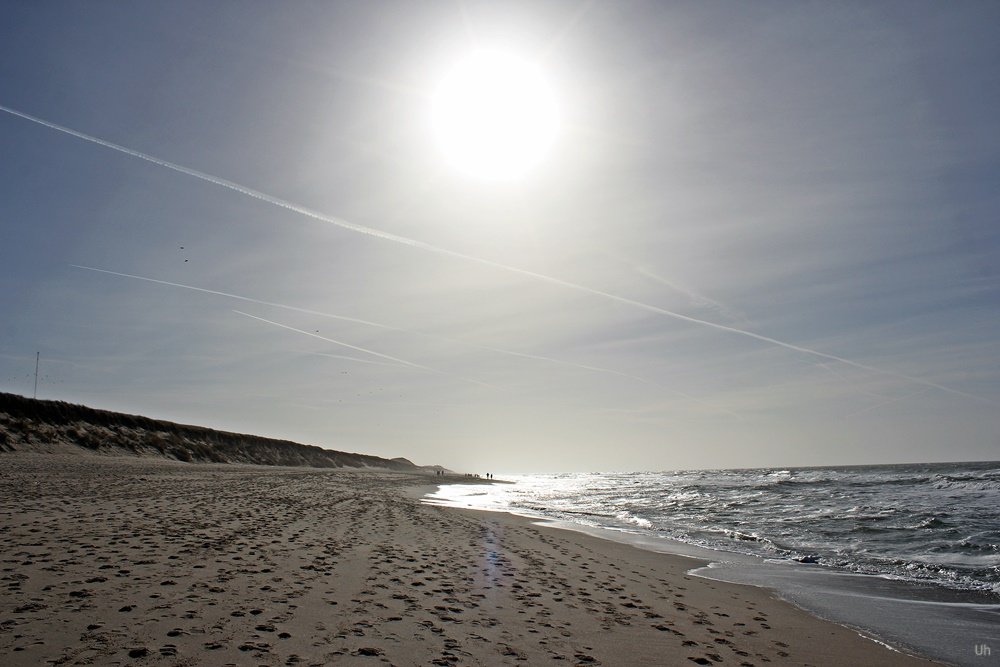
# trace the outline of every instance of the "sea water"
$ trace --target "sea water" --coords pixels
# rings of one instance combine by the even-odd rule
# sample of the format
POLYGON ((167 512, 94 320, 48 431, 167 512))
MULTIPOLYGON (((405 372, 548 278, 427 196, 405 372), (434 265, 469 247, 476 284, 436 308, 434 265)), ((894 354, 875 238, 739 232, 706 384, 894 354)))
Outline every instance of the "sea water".
POLYGON ((1000 660, 1000 462, 985 462, 773 469, 709 470, 663 472, 502 475, 513 484, 443 486, 428 502, 511 512, 634 543, 645 548, 699 556, 713 563, 695 574, 772 588, 785 598, 826 617, 857 627, 894 645, 956 664, 991 664, 1000 660))

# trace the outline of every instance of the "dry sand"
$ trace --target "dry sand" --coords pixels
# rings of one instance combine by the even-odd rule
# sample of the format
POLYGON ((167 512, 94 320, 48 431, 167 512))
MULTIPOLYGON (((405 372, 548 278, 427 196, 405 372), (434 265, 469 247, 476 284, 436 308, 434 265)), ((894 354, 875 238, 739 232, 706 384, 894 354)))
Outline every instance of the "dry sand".
POLYGON ((699 561, 648 552, 576 533, 540 527, 518 517, 429 506, 415 500, 417 486, 436 483, 440 478, 384 472, 173 463, 148 459, 8 453, 0 457, 0 653, 4 665, 505 665, 689 665, 693 664, 930 665, 924 661, 887 650, 849 630, 815 618, 754 588, 713 582, 684 574, 699 561))

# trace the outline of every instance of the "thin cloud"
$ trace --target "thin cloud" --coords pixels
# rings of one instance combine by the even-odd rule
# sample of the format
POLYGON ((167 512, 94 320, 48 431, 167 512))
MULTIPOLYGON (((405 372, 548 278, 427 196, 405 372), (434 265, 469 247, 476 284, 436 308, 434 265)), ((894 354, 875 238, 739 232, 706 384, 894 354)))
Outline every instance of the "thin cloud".
POLYGON ((219 186, 298 214, 368 236, 475 263, 599 297, 663 316, 747 338, 800 353, 838 362, 864 370, 880 373, 964 397, 995 404, 995 401, 921 378, 873 366, 745 330, 685 315, 636 300, 532 271, 437 246, 417 240, 349 222, 343 219, 323 214, 245 186, 77 131, 1 105, 1 111, 80 139, 219 186))

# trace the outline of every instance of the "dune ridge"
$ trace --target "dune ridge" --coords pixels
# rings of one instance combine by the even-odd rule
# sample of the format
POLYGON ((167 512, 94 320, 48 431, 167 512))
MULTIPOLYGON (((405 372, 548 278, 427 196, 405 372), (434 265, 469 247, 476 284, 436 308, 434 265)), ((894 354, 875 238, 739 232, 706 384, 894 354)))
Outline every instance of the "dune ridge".
POLYGON ((58 401, 33 399, 9 393, 0 393, 0 452, 72 453, 81 449, 108 455, 131 455, 203 463, 228 463, 325 468, 378 468, 402 471, 424 471, 447 470, 439 466, 419 466, 402 457, 390 459, 365 454, 344 452, 290 441, 224 431, 99 409, 58 401))

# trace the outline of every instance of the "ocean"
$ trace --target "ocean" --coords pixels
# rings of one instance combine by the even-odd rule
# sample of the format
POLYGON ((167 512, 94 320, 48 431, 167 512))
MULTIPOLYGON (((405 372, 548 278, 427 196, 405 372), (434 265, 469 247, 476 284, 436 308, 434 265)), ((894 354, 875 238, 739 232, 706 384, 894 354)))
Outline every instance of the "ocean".
POLYGON ((993 657, 1000 657, 1000 462, 980 462, 772 469, 705 470, 661 472, 500 475, 514 484, 446 485, 428 497, 427 502, 514 513, 658 550, 702 557, 713 564, 694 573, 702 576, 769 587, 783 597, 822 616, 850 625, 891 645, 923 653, 954 664, 984 664, 981 648, 989 645, 993 657))

